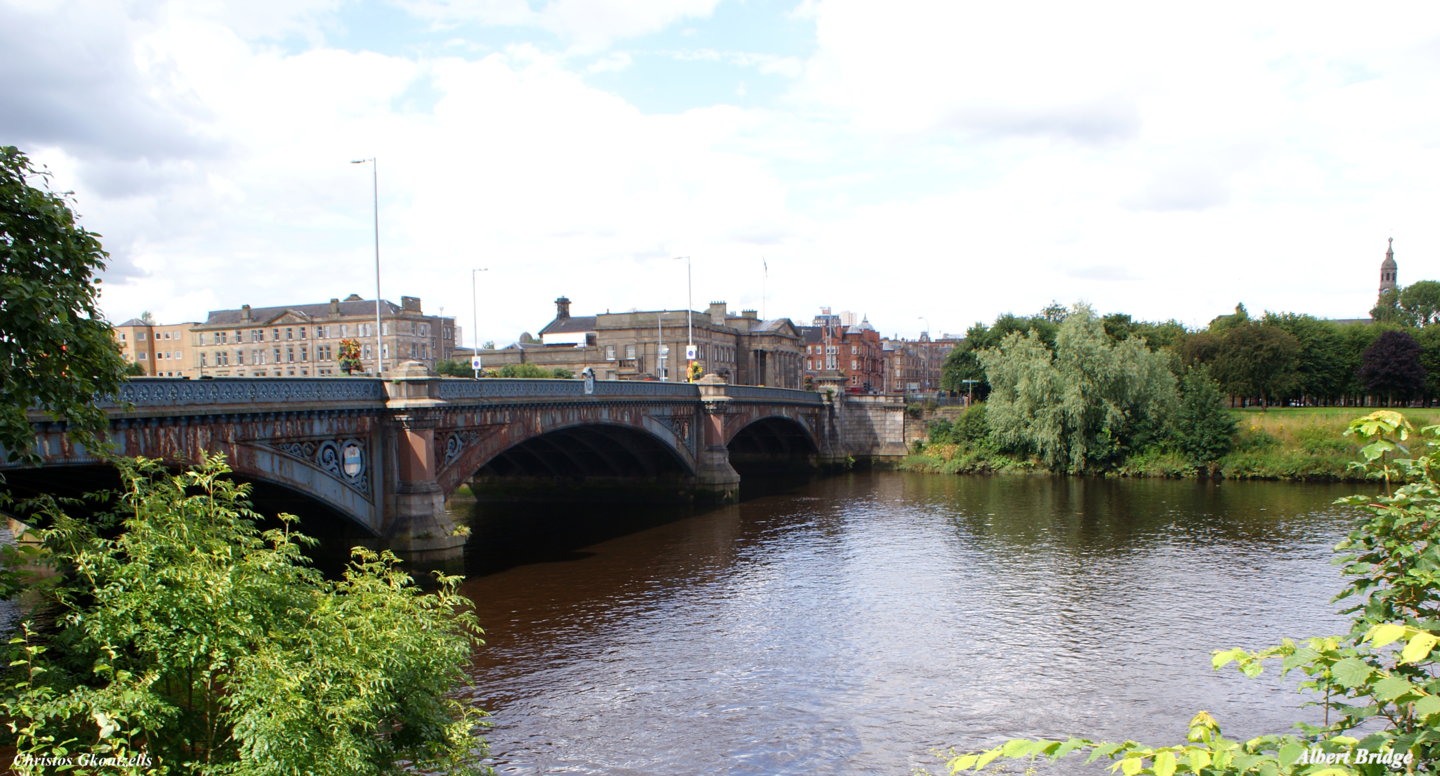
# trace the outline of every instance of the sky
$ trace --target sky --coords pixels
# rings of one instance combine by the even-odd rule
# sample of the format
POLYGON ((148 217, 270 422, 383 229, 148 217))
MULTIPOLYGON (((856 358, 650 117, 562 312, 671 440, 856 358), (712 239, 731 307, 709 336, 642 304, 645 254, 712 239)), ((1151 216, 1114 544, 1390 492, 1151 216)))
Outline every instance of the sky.
POLYGON ((564 294, 577 314, 704 307, 713 301, 806 323, 824 307, 863 314, 884 336, 955 333, 1004 313, 1033 314, 1055 301, 1199 327, 1236 306, 1336 318, 1364 317, 1374 302, 1387 238, 1393 238, 1401 285, 1440 276, 1440 5, 1427 2, 983 2, 939 0, 0 0, 0 144, 15 144, 45 167, 110 253, 100 305, 115 323, 150 312, 162 323, 203 320, 209 310, 374 297, 377 220, 382 297, 420 296, 427 313, 454 316, 466 339, 507 344, 546 325, 564 294))

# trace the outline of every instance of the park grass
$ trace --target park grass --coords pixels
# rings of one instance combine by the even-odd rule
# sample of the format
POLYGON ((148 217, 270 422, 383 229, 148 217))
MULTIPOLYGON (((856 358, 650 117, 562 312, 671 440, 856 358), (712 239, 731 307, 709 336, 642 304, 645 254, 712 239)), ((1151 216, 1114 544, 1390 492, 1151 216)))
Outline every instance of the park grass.
MULTIPOLYGON (((1373 412, 1375 408, 1348 407, 1286 408, 1231 410, 1237 429, 1234 449, 1210 469, 1199 470, 1187 464, 1176 451, 1158 447, 1134 453, 1109 475, 1125 477, 1181 478, 1218 475, 1222 478, 1315 481, 1359 481, 1366 477, 1349 466, 1358 459, 1359 441, 1343 434, 1352 420, 1373 412)), ((903 460, 901 467, 909 470, 953 474, 1045 472, 1044 466, 1038 462, 997 452, 982 443, 974 447, 952 444, 927 445, 903 460)), ((1440 423, 1440 408, 1400 409, 1417 428, 1440 423)))

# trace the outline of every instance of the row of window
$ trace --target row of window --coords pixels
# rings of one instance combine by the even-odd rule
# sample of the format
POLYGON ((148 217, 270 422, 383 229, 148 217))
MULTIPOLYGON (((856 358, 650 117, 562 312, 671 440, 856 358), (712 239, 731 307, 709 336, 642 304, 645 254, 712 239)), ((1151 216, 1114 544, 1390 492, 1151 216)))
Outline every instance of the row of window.
MULTIPOLYGON (((372 322, 355 324, 319 325, 312 327, 300 326, 275 327, 270 329, 269 341, 307 340, 313 330, 313 339, 339 339, 353 336, 359 338, 374 336, 375 326, 372 322)), ((232 339, 230 331, 197 332, 199 345, 236 344, 246 341, 248 331, 248 341, 254 343, 267 341, 265 328, 234 329, 232 339)), ((429 323, 409 321, 403 321, 401 328, 409 331, 401 332, 422 337, 430 337, 431 327, 429 323)), ((382 337, 392 334, 392 322, 383 322, 381 328, 382 337)), ((447 327, 445 334, 447 338, 453 335, 447 327)))

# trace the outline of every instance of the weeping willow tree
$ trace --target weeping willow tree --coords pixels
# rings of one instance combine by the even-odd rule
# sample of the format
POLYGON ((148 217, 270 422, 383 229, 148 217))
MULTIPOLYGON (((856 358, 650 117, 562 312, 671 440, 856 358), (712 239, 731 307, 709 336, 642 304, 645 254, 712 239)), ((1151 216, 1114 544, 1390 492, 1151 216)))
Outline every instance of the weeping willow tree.
POLYGON ((997 347, 981 351, 979 357, 992 390, 987 403, 987 421, 996 439, 1008 448, 1037 454, 1050 469, 1069 472, 1099 471, 1118 463, 1127 454, 1162 439, 1177 401, 1176 382, 1165 353, 1151 351, 1143 339, 1134 337, 1117 341, 1107 335, 1101 320, 1087 304, 1077 304, 1058 329, 1053 350, 1034 333, 1011 333, 997 347))

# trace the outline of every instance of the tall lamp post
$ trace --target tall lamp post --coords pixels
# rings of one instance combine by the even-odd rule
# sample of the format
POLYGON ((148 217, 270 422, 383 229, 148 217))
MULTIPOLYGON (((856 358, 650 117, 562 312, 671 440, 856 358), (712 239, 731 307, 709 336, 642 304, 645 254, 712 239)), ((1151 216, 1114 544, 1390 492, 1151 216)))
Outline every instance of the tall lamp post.
POLYGON ((375 156, 367 159, 352 160, 351 164, 361 164, 368 163, 372 165, 372 189, 374 208, 374 233, 376 296, 375 304, 376 316, 376 328, 375 332, 376 344, 376 377, 382 376, 383 370, 383 344, 381 336, 381 297, 380 274, 380 250, 378 220, 378 164, 375 156))
POLYGON ((686 364, 686 380, 691 381, 690 373, 693 367, 695 355, 695 349, 693 337, 693 302, 692 298, 693 284, 691 257, 687 256, 675 257, 674 260, 685 260, 687 264, 687 341, 686 364))
MULTIPOLYGON (((928 345, 923 347, 923 351, 924 375, 921 382, 922 391, 927 394, 930 386, 931 364, 931 349, 928 345)), ((923 321, 925 326, 922 336, 928 337, 930 326, 928 320, 925 316, 920 316, 916 319, 923 321)))
POLYGON ((478 273, 488 271, 488 268, 473 268, 472 273, 472 366, 476 379, 480 378, 480 367, 475 360, 478 356, 479 345, 478 324, 478 302, 477 281, 478 273))

